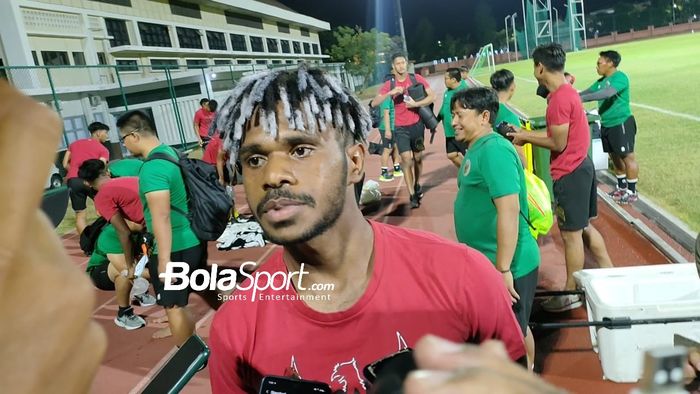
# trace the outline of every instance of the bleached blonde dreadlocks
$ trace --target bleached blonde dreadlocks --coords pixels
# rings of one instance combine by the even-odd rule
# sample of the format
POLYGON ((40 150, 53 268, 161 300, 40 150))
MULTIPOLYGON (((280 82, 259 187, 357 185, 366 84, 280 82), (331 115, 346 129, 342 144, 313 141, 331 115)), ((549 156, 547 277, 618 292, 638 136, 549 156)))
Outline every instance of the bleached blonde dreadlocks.
POLYGON ((325 132, 329 124, 347 139, 351 137, 353 142, 365 142, 371 127, 371 119, 367 111, 356 98, 333 77, 318 69, 309 69, 302 64, 297 70, 273 70, 244 77, 236 85, 217 113, 216 128, 222 132, 223 148, 230 153, 230 163, 235 163, 243 136, 255 116, 265 131, 273 137, 277 136, 278 130, 277 107, 281 102, 284 115, 291 129, 310 133, 325 132))

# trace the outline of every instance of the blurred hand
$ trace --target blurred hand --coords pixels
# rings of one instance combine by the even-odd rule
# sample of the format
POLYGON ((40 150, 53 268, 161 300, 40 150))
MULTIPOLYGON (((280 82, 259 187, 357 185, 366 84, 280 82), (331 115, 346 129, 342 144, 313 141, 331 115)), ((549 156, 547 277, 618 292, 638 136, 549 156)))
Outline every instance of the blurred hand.
POLYGON ((700 349, 696 348, 689 348, 688 351, 688 362, 685 367, 685 376, 689 379, 693 379, 700 375, 700 349))
POLYGON ((406 105, 407 108, 414 108, 418 107, 415 100, 414 100, 409 96, 405 96, 404 101, 406 105))
POLYGON ((519 295, 514 288, 514 280, 513 275, 511 271, 507 271, 509 272, 502 273, 505 285, 511 297, 511 301, 514 305, 520 298, 519 295))
POLYGON ((409 374, 404 384, 404 394, 456 394, 475 393, 494 394, 498 393, 519 394, 548 394, 563 393, 564 391, 548 384, 538 376, 529 372, 521 366, 511 361, 502 343, 497 341, 486 341, 479 346, 466 344, 458 344, 429 335, 424 337, 415 345, 414 356, 419 369, 409 374))
POLYGON ((392 96, 395 96, 399 94, 403 94, 404 90, 404 88, 400 86, 396 86, 388 93, 392 96))
POLYGON ((91 317, 95 302, 95 292, 87 275, 72 263, 49 221, 39 208, 46 176, 54 159, 62 128, 61 122, 54 112, 22 94, 0 80, 0 179, 13 187, 0 188, 0 222, 4 224, 0 229, 0 326, 0 386, 3 392, 14 393, 47 392, 64 393, 87 392, 106 349, 106 339, 104 333, 91 317))

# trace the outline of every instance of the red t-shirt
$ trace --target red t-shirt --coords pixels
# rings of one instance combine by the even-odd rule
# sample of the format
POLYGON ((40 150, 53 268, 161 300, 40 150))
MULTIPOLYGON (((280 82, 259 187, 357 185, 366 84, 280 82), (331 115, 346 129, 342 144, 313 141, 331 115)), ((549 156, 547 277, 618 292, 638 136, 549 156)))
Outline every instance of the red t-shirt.
POLYGON ((556 180, 574 171, 583 161, 588 154, 590 143, 590 131, 586 115, 578 93, 570 84, 564 84, 550 94, 546 113, 547 135, 551 137, 550 126, 569 124, 567 147, 561 152, 551 152, 551 159, 550 170, 552 178, 556 180))
POLYGON ((102 159, 109 160, 109 152, 103 144, 96 140, 91 138, 74 141, 68 148, 68 152, 70 152, 69 168, 67 174, 67 179, 75 178, 78 177, 78 171, 83 162, 90 159, 102 159))
POLYGON ((202 157, 203 161, 213 165, 217 165, 216 164, 217 155, 222 145, 222 141, 219 135, 215 134, 212 138, 207 145, 202 157))
MULTIPOLYGON (((364 293, 356 303, 344 312, 321 313, 311 309, 301 300, 251 300, 252 291, 236 290, 233 294, 247 299, 228 300, 217 312, 211 326, 209 342, 211 353, 209 365, 213 393, 240 393, 257 389, 262 376, 298 374, 299 378, 329 383, 333 392, 366 392, 362 371, 365 366, 406 347, 414 347, 418 339, 429 333, 457 342, 479 342, 493 338, 503 340, 513 360, 525 354, 522 334, 513 314, 510 300, 501 276, 486 257, 475 250, 432 234, 405 229, 370 221, 374 232, 374 264, 372 276, 364 293)), ((266 272, 287 272, 280 249, 258 270, 266 272)), ((291 287, 274 292, 269 289, 263 293, 295 297, 296 291, 291 287)), ((282 275, 276 275, 276 286, 281 287, 282 275)), ((249 278, 241 286, 249 284, 249 278)))
POLYGON ((202 137, 209 137, 209 129, 215 115, 215 112, 210 112, 200 108, 195 114, 194 119, 194 123, 198 125, 199 129, 199 135, 202 137))
MULTIPOLYGON (((417 109, 408 109, 405 104, 403 95, 400 94, 393 97, 395 109, 395 126, 409 126, 414 124, 420 120, 417 109)), ((400 81, 394 77, 395 82, 395 86, 400 86, 404 88, 404 95, 408 95, 408 88, 413 84, 409 75, 407 73, 405 81, 400 81)), ((417 82, 423 85, 427 91, 430 87, 425 78, 418 74, 414 74, 417 82)), ((389 80, 384 83, 380 89, 380 94, 385 94, 391 90, 391 81, 389 80)))
POLYGON ((139 224, 145 225, 143 206, 139 197, 138 177, 122 177, 112 179, 102 186, 94 199, 95 207, 99 215, 110 221, 113 216, 118 212, 126 219, 139 224))

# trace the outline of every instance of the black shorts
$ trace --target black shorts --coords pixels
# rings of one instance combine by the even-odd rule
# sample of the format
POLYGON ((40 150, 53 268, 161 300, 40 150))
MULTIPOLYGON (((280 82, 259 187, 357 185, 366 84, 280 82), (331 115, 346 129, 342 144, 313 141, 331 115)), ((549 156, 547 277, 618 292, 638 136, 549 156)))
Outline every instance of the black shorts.
MULTIPOLYGON (((154 288, 158 305, 165 307, 179 306, 183 307, 188 304, 189 294, 193 291, 191 285, 181 290, 165 290, 163 281, 159 278, 158 265, 158 255, 152 255, 149 260, 148 265, 151 282, 154 288)), ((186 262, 189 266, 189 275, 191 276, 194 270, 199 269, 207 269, 207 243, 203 242, 199 245, 180 251, 171 253, 171 261, 176 262, 186 262)))
POLYGON ((69 194, 71 202, 72 209, 77 212, 82 211, 86 209, 86 201, 88 197, 93 199, 97 192, 85 185, 83 179, 75 177, 68 179, 67 184, 69 190, 69 194))
POLYGON ((416 152, 420 152, 425 149, 424 142, 424 137, 425 129, 424 125, 420 120, 416 123, 408 126, 396 126, 394 138, 400 154, 409 151, 416 152))
POLYGON ((382 147, 385 149, 391 150, 393 148, 395 141, 395 137, 393 133, 392 134, 391 138, 386 138, 385 135, 385 130, 380 129, 381 143, 382 147))
POLYGON ((458 152, 464 155, 466 151, 466 145, 462 142, 456 140, 455 137, 446 137, 445 148, 446 146, 446 153, 451 153, 458 152))
POLYGON ((533 271, 519 278, 514 279, 514 287, 520 298, 512 307, 514 313, 524 336, 526 336, 527 329, 531 313, 538 280, 538 268, 535 268, 533 271))
POLYGON ((614 154, 623 157, 634 152, 635 139, 637 130, 636 123, 634 116, 630 116, 623 124, 611 127, 601 127, 601 138, 604 152, 614 154))
POLYGON ((108 268, 111 263, 106 263, 92 268, 88 272, 89 276, 93 283, 95 287, 101 290, 108 291, 115 291, 115 285, 109 277, 108 272, 108 268))
POLYGON ((569 231, 576 231, 581 230, 588 226, 590 219, 597 216, 597 185, 595 174, 594 166, 588 155, 581 164, 572 172, 562 177, 558 180, 554 182, 553 189, 554 197, 556 208, 555 212, 560 230, 569 231))

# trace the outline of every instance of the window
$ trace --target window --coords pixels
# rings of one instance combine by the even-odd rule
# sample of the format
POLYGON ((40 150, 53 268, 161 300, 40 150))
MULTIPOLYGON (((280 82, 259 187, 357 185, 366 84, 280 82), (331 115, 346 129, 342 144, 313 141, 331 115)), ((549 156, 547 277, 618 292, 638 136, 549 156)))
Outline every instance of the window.
POLYGON ((131 7, 131 0, 93 0, 93 1, 110 4, 114 5, 118 5, 127 7, 131 7))
POLYGON ((232 34, 230 34, 231 42, 233 51, 248 51, 246 40, 244 35, 232 34))
POLYGON ((308 28, 300 27, 300 32, 302 36, 310 37, 310 33, 308 29, 308 28))
POLYGON ((208 31, 206 33, 207 40, 209 47, 209 49, 214 50, 227 50, 226 44, 225 37, 224 33, 208 31))
POLYGON ((138 25, 141 38, 144 46, 163 47, 172 47, 172 44, 167 26, 142 22, 139 22, 138 25))
POLYGON ((107 64, 105 52, 97 52, 98 64, 101 65, 105 65, 107 64))
POLYGON ((301 50, 301 45, 299 42, 295 41, 293 43, 293 50, 295 54, 299 54, 302 53, 301 50))
POLYGON ((267 61, 265 60, 256 60, 256 64, 262 65, 266 65, 267 63, 267 61))
POLYGON ((32 56, 34 63, 35 67, 36 66, 40 65, 39 62, 38 58, 37 53, 36 51, 31 51, 32 56))
POLYGON ((136 60, 116 60, 116 65, 119 67, 117 67, 120 72, 138 72, 139 68, 136 60))
POLYGON ((178 27, 176 29, 179 44, 181 48, 185 48, 202 49, 202 41, 198 30, 186 28, 178 27))
POLYGON ((308 43, 303 43, 304 51, 305 54, 309 54, 311 53, 310 48, 310 44, 308 43))
POLYGON ((76 65, 86 65, 84 54, 83 52, 72 52, 73 60, 73 64, 76 65))
POLYGON ((242 60, 238 60, 237 63, 240 64, 244 65, 247 64, 251 64, 251 60, 249 59, 240 59, 242 60))
POLYGON ((173 70, 178 68, 178 61, 175 59, 151 59, 150 62, 152 70, 155 71, 169 69, 173 70))
POLYGON ((313 53, 313 54, 318 55, 319 53, 319 45, 315 43, 313 45, 312 43, 313 53))
POLYGON ((290 33, 290 28, 289 24, 284 23, 280 22, 277 22, 278 32, 283 33, 290 33))
POLYGON ((272 60, 272 64, 275 65, 281 64, 283 62, 280 60, 272 60))
POLYGON ((229 65, 231 64, 231 60, 223 59, 214 59, 214 65, 229 65))
POLYGON ((288 64, 292 64, 294 63, 293 60, 286 60, 285 63, 288 64))
POLYGON ((262 29, 263 27, 262 19, 261 18, 243 14, 236 13, 229 11, 224 11, 227 23, 230 24, 236 25, 253 28, 262 29))
POLYGON ((264 52, 263 41, 261 37, 258 37, 250 36, 251 48, 253 52, 264 52))
POLYGON ((110 45, 114 47, 126 45, 130 45, 130 41, 126 21, 117 19, 105 18, 105 24, 107 29, 108 35, 114 37, 110 41, 110 45))
POLYGON ((194 4, 189 2, 178 0, 169 0, 171 12, 172 14, 182 16, 194 18, 201 19, 201 14, 200 9, 198 4, 194 4))
POLYGON ((288 40, 281 40, 281 49, 283 53, 290 53, 290 45, 288 40))
POLYGON ((80 139, 86 138, 90 136, 89 132, 87 129, 85 116, 81 115, 80 116, 66 117, 63 118, 65 139, 63 137, 61 140, 61 148, 68 148, 65 144, 67 138, 69 144, 76 141, 80 139))
POLYGON ((277 53, 279 52, 278 39, 268 38, 266 39, 267 43, 267 48, 268 52, 277 53))
POLYGON ((53 51, 41 51, 44 66, 45 65, 70 65, 68 54, 67 52, 53 51))
POLYGON ((190 69, 199 69, 206 68, 207 66, 207 60, 203 59, 188 59, 186 60, 187 68, 190 69))

